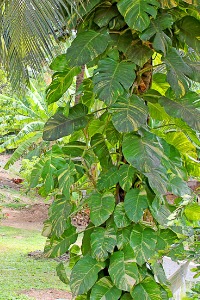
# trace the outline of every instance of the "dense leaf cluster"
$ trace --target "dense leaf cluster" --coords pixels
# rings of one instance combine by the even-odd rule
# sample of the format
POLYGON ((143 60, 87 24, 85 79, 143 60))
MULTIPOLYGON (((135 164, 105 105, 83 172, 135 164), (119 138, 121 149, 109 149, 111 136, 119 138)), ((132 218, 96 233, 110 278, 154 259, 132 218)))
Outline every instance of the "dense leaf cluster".
MULTIPOLYGON (((37 164, 32 173, 32 187, 37 186, 41 177, 44 183, 40 188, 41 195, 52 193, 55 197, 44 228, 44 233, 48 238, 45 249, 47 256, 54 257, 65 253, 78 237, 76 229, 71 223, 71 218, 80 207, 89 206, 91 222, 84 232, 81 249, 71 253, 72 270, 70 284, 73 294, 79 299, 123 299, 144 299, 161 300, 170 298, 169 284, 163 270, 161 259, 166 254, 174 259, 186 257, 187 253, 184 249, 184 244, 188 237, 196 235, 191 223, 200 221, 199 209, 194 212, 193 205, 197 208, 198 204, 192 204, 196 199, 186 183, 190 177, 199 177, 200 173, 198 159, 200 119, 199 108, 199 95, 190 89, 194 81, 199 82, 199 62, 195 60, 198 56, 200 50, 199 29, 200 31, 199 4, 194 1, 158 0, 148 1, 140 0, 100 1, 84 1, 84 5, 73 19, 77 21, 77 35, 66 53, 57 57, 50 66, 55 72, 50 85, 47 90, 47 100, 49 104, 58 101, 73 82, 73 78, 81 72, 81 66, 85 65, 87 70, 84 81, 77 92, 81 94, 80 102, 74 106, 71 102, 70 109, 60 108, 47 122, 44 128, 43 138, 51 142, 64 137, 63 142, 54 146, 37 164), (174 202, 168 203, 166 195, 169 191, 177 197, 174 202), (79 202, 74 196, 76 191, 79 196, 79 202)), ((63 269, 61 265, 58 270, 63 279, 63 269)))

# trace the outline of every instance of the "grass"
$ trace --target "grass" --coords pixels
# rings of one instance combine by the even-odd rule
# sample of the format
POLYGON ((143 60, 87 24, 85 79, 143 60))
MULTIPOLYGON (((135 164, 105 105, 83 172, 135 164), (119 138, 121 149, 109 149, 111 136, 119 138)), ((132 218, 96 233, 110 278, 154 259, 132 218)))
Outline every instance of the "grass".
POLYGON ((69 290, 69 288, 58 279, 55 269, 58 263, 54 260, 50 259, 37 259, 37 260, 27 256, 29 252, 37 250, 43 250, 45 242, 45 238, 37 231, 31 230, 18 229, 10 227, 1 227, 0 228, 0 296, 0 300, 22 300, 33 299, 19 293, 23 290, 28 290, 32 288, 37 289, 45 289, 52 288, 64 290, 69 290))

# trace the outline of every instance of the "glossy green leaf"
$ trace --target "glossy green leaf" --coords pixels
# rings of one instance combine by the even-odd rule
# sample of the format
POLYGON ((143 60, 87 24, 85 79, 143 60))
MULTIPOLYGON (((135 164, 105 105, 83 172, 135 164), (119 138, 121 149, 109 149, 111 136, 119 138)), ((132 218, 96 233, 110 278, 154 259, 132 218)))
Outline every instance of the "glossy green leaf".
POLYGON ((75 175, 76 171, 73 162, 70 161, 68 164, 66 163, 65 167, 60 169, 59 170, 57 174, 58 176, 58 182, 60 191, 69 201, 70 197, 70 188, 74 181, 74 179, 73 175, 75 175))
POLYGON ((97 186, 98 190, 101 190, 109 188, 117 184, 119 180, 118 169, 116 166, 114 166, 106 172, 102 172, 101 171, 100 176, 97 182, 97 186))
POLYGON ((116 236, 115 231, 112 227, 110 228, 106 228, 98 227, 100 228, 96 228, 91 235, 91 253, 94 258, 99 261, 103 261, 107 259, 108 257, 108 253, 112 253, 116 244, 116 236))
POLYGON ((68 198, 63 195, 57 195, 52 204, 51 207, 50 222, 51 220, 52 227, 51 231, 52 235, 54 235, 58 237, 60 237, 67 228, 68 224, 67 225, 67 220, 70 214, 72 207, 72 206, 68 198))
POLYGON ((123 45, 120 44, 120 48, 124 53, 125 56, 130 60, 137 65, 138 65, 141 67, 143 67, 146 62, 152 57, 153 53, 152 49, 140 43, 135 44, 133 45, 129 40, 129 44, 128 42, 123 45))
POLYGON ((161 229, 157 237, 157 241, 156 250, 164 250, 169 249, 172 244, 174 244, 177 239, 177 236, 172 230, 168 229, 161 229))
POLYGON ((64 70, 66 71, 61 72, 57 72, 53 75, 51 84, 48 87, 46 91, 46 97, 48 104, 54 103, 55 102, 59 100, 71 85, 75 76, 79 74, 81 70, 80 69, 79 67, 73 67, 75 68, 64 70))
POLYGON ((114 194, 108 193, 102 194, 98 193, 94 193, 89 197, 88 202, 90 209, 90 218, 92 222, 95 226, 98 226, 104 223, 109 217, 112 213, 114 209, 115 205, 115 199, 113 195, 114 194))
POLYGON ((45 252, 45 256, 50 257, 58 257, 67 252, 69 248, 69 247, 76 242, 78 235, 75 227, 69 224, 68 223, 68 227, 60 237, 57 237, 53 236, 49 239, 47 240, 44 251, 45 252))
POLYGON ((191 194, 191 190, 190 189, 187 185, 180 177, 176 176, 172 176, 169 178, 168 187, 168 191, 175 195, 180 196, 189 195, 191 194))
POLYGON ((58 55, 52 62, 49 67, 51 70, 59 72, 63 72, 68 70, 68 63, 66 54, 60 54, 62 55, 58 55))
POLYGON ((84 256, 88 254, 91 254, 91 235, 94 230, 95 226, 91 223, 89 223, 89 224, 86 228, 83 234, 83 236, 81 248, 82 253, 84 256))
POLYGON ((45 140, 51 141, 56 140, 62 137, 70 135, 70 134, 83 128, 87 125, 88 120, 87 119, 88 108, 82 104, 78 104, 71 108, 70 108, 68 117, 65 117, 62 112, 57 112, 54 116, 49 119, 45 125, 44 129, 43 138, 45 140))
POLYGON ((127 192, 132 186, 133 182, 134 175, 135 173, 135 169, 131 166, 127 164, 125 164, 121 166, 119 170, 119 183, 122 189, 127 192))
POLYGON ((130 244, 134 251, 136 256, 136 260, 139 265, 141 266, 149 259, 155 254, 155 250, 157 241, 157 237, 156 233, 153 229, 149 228, 145 228, 140 225, 134 225, 132 231, 130 238, 130 244))
POLYGON ((125 90, 127 91, 131 86, 136 78, 135 71, 135 64, 129 62, 123 61, 119 62, 114 60, 110 58, 105 58, 107 59, 100 60, 93 79, 94 85, 94 90, 97 95, 99 99, 105 101, 106 104, 109 105, 116 102, 117 98, 121 95, 123 95, 125 90))
POLYGON ((131 222, 127 215, 126 214, 124 207, 124 203, 122 202, 120 203, 118 203, 115 209, 114 214, 114 221, 117 227, 119 228, 123 228, 128 226, 131 222))
POLYGON ((91 291, 90 300, 103 300, 101 299, 108 300, 117 300, 119 299, 121 295, 121 291, 113 284, 109 277, 103 277, 95 284, 91 291))
POLYGON ((177 96, 182 96, 185 94, 188 89, 188 79, 193 76, 193 72, 190 66, 184 62, 182 58, 175 48, 171 48, 163 59, 163 61, 166 65, 167 71, 167 80, 169 83, 171 87, 177 96))
POLYGON ((173 19, 171 15, 169 14, 162 14, 154 20, 152 18, 150 25, 140 36, 141 39, 147 41, 151 39, 153 36, 153 45, 154 49, 158 51, 162 51, 164 54, 165 56, 169 46, 171 46, 172 42, 170 38, 166 34, 163 30, 164 30, 171 27, 173 23, 173 19))
POLYGON ((98 158, 100 162, 101 166, 103 170, 103 171, 108 169, 112 167, 112 162, 108 148, 106 143, 105 138, 102 134, 98 134, 97 132, 91 139, 91 145, 93 150, 95 154, 98 158))
POLYGON ((145 125, 147 121, 148 111, 147 107, 142 99, 135 95, 133 95, 129 98, 125 95, 118 98, 117 102, 111 106, 112 112, 112 120, 113 124, 118 131, 121 132, 128 132, 137 131, 139 127, 145 125))
POLYGON ((102 121, 98 119, 95 119, 93 120, 89 123, 88 129, 88 133, 90 138, 96 134, 97 133, 103 134, 102 133, 105 127, 105 123, 102 121))
POLYGON ((119 250, 123 249, 124 247, 130 243, 130 237, 132 228, 131 224, 130 226, 124 228, 118 229, 117 234, 117 246, 119 250))
POLYGON ((56 271, 59 278, 64 284, 69 284, 69 280, 66 274, 65 267, 64 269, 64 265, 61 261, 61 264, 60 262, 56 268, 56 271))
POLYGON ((151 16, 156 19, 157 11, 157 10, 159 6, 159 2, 155 0, 150 1, 142 0, 133 1, 129 0, 120 0, 118 3, 118 8, 120 12, 124 17, 127 23, 132 29, 140 31, 140 32, 144 30, 149 26, 150 22, 150 16, 151 16))
POLYGON ((144 299, 149 300, 162 300, 160 288, 159 286, 154 279, 151 278, 153 277, 146 277, 144 280, 134 287, 131 291, 131 297, 132 295, 133 299, 144 300, 144 299))
POLYGON ((195 17, 191 16, 184 16, 178 23, 177 21, 177 25, 180 30, 178 34, 178 37, 182 43, 185 43, 195 50, 196 52, 200 52, 200 42, 199 38, 200 26, 200 20, 197 20, 195 17))
POLYGON ((185 214, 188 220, 195 221, 200 221, 200 205, 196 203, 192 204, 186 207, 184 211, 185 214))
POLYGON ((78 157, 82 156, 83 153, 86 148, 86 144, 82 142, 78 141, 73 141, 75 142, 70 142, 66 144, 62 147, 62 150, 64 154, 70 157, 78 157))
POLYGON ((79 33, 72 43, 70 47, 67 51, 67 59, 69 60, 69 64, 72 66, 81 66, 91 61, 99 55, 105 51, 108 45, 108 37, 107 33, 103 34, 97 31, 89 30, 88 31, 84 31, 79 33))
POLYGON ((70 278, 70 287, 73 294, 74 295, 80 295, 85 293, 88 292, 98 279, 98 275, 99 271, 103 269, 105 267, 105 263, 96 261, 96 260, 88 255, 80 259, 77 263, 72 270, 72 272, 70 278))
POLYGON ((112 5, 112 4, 108 2, 108 4, 103 6, 96 10, 95 17, 94 16, 94 21, 100 28, 106 26, 107 26, 111 19, 112 19, 116 16, 120 14, 119 13, 116 7, 112 5))
POLYGON ((140 220, 143 215, 144 210, 148 207, 148 202, 146 193, 143 191, 138 190, 140 189, 132 189, 127 192, 127 193, 124 200, 124 205, 125 211, 130 220, 134 221, 132 222, 137 222, 140 220))
POLYGON ((169 115, 176 118, 180 118, 184 121, 192 128, 197 131, 199 131, 200 129, 200 120, 199 122, 200 117, 200 113, 198 109, 198 107, 200 107, 199 97, 196 93, 192 92, 188 92, 185 96, 180 99, 175 101, 169 99, 165 97, 159 98, 159 102, 164 108, 169 115))
POLYGON ((151 265, 151 267, 155 276, 156 276, 156 278, 160 284, 165 285, 169 285, 169 283, 166 276, 162 263, 154 262, 151 265))
POLYGON ((144 135, 142 136, 130 133, 125 135, 124 138, 122 146, 123 153, 125 157, 125 158, 131 165, 139 170, 139 171, 144 172, 148 172, 152 171, 153 173, 153 169, 155 169, 160 166, 162 155, 163 157, 162 149, 155 135, 154 135, 149 132, 144 132, 144 135))
POLYGON ((129 247, 128 246, 122 251, 118 251, 116 252, 111 256, 109 269, 108 271, 111 278, 116 287, 124 291, 130 291, 133 286, 135 285, 138 280, 138 270, 137 265, 135 261, 134 254, 133 250, 129 247))

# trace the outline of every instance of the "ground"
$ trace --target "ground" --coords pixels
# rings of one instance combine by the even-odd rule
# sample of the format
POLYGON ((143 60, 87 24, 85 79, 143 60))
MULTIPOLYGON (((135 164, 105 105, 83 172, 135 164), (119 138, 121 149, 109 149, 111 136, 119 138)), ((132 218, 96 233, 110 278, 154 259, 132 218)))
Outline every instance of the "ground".
POLYGON ((11 155, 0 155, 0 204, 5 218, 1 220, 0 235, 1 242, 0 245, 0 263, 1 267, 0 282, 0 300, 6 300, 15 299, 23 300, 27 299, 44 300, 71 299, 71 294, 67 291, 66 287, 57 277, 55 269, 58 262, 52 260, 46 261, 36 257, 35 253, 41 252, 44 246, 45 240, 41 235, 44 220, 47 219, 49 203, 47 203, 35 193, 26 194, 22 184, 15 183, 15 179, 19 179, 20 162, 15 164, 11 169, 7 171, 2 168, 11 155), (10 294, 6 289, 11 290, 16 290, 16 294, 10 294), (32 288, 29 286, 33 281, 32 288))

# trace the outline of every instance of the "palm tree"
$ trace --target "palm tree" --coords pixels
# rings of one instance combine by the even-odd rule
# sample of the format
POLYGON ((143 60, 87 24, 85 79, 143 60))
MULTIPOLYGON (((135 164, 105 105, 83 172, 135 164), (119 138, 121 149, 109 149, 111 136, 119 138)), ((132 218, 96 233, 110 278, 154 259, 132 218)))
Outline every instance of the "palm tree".
POLYGON ((47 0, 43 1, 31 0, 2 0, 0 3, 0 36, 1 34, 0 51, 1 63, 8 72, 11 82, 15 87, 20 85, 29 78, 30 70, 35 76, 42 66, 42 65, 47 58, 52 57, 55 49, 56 41, 65 34, 66 26, 66 19, 67 15, 71 15, 76 6, 79 1, 65 0, 47 0))

